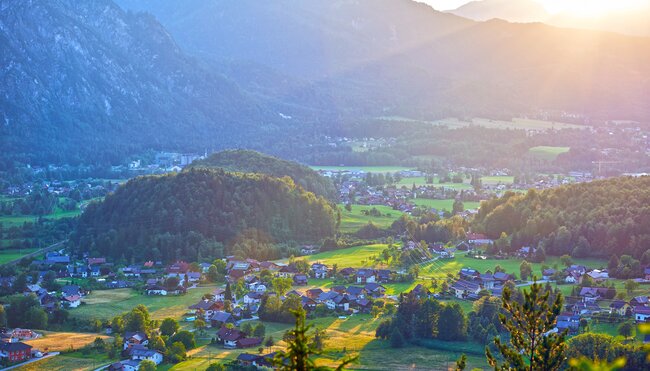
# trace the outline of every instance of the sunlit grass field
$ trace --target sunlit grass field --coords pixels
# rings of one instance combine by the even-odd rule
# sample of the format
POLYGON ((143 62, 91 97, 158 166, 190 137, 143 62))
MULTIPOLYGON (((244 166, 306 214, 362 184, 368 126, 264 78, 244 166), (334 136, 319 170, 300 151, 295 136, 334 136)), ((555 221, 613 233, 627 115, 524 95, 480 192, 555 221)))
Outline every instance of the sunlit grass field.
POLYGON ((372 244, 331 251, 324 252, 312 255, 306 257, 309 262, 320 262, 329 265, 337 264, 338 268, 351 267, 356 268, 368 266, 370 260, 375 257, 380 255, 381 253, 387 246, 386 244, 372 244))

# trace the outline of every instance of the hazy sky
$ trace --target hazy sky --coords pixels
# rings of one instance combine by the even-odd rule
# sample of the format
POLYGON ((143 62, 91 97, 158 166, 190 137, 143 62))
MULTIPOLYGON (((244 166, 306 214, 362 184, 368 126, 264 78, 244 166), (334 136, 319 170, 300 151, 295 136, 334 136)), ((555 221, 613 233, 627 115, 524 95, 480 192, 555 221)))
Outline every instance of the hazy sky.
MULTIPOLYGON (((628 10, 644 6, 646 7, 650 6, 650 0, 536 0, 544 5, 547 10, 551 13, 565 12, 578 16, 602 16, 611 11, 628 10)), ((470 1, 471 0, 417 0, 428 4, 439 10, 447 10, 454 9, 470 1)))

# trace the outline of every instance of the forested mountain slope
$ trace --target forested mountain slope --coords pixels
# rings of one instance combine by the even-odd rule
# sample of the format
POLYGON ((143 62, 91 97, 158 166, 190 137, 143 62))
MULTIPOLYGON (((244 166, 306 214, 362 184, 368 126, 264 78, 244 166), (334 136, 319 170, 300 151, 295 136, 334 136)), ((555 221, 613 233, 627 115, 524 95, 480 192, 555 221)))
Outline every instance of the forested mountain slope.
MULTIPOLYGON (((183 53, 169 34, 152 16, 124 11, 110 0, 84 1, 62 0, 7 0, 0 3, 0 141, 4 156, 40 163, 56 163, 85 161, 112 162, 123 160, 126 154, 138 153, 146 149, 195 150, 228 145, 240 145, 260 136, 260 130, 274 126, 277 113, 271 114, 254 100, 242 93, 237 86, 223 77, 204 69, 201 64, 183 53)), ((273 137, 273 130, 267 130, 263 137, 273 137)))
MULTIPOLYGON (((333 236, 338 227, 339 211, 326 200, 298 187, 288 178, 281 179, 259 174, 245 174, 203 169, 196 169, 176 174, 141 177, 131 180, 102 202, 89 205, 79 220, 78 228, 71 239, 79 251, 86 251, 115 259, 142 261, 146 259, 169 261, 180 259, 194 261, 201 257, 218 257, 237 249, 235 245, 253 234, 256 245, 263 243, 316 242, 324 238, 333 236)), ((251 253, 248 257, 269 258, 251 253)))
POLYGON ((306 190, 312 192, 317 195, 323 196, 331 200, 336 198, 336 189, 330 180, 320 175, 315 171, 304 165, 299 164, 295 162, 284 160, 258 152, 249 150, 229 150, 211 154, 208 158, 196 161, 192 163, 190 168, 220 168, 226 171, 248 173, 259 173, 281 178, 287 176, 293 179, 295 183, 301 186, 306 190))
POLYGON ((640 258, 650 247, 650 177, 643 177, 623 177, 565 186, 540 192, 532 190, 525 194, 507 193, 504 197, 483 202, 473 224, 475 230, 485 232, 492 238, 498 238, 502 232, 512 235, 513 248, 540 242, 548 254, 556 255, 571 254, 578 257, 591 256, 607 257, 626 254, 640 258))

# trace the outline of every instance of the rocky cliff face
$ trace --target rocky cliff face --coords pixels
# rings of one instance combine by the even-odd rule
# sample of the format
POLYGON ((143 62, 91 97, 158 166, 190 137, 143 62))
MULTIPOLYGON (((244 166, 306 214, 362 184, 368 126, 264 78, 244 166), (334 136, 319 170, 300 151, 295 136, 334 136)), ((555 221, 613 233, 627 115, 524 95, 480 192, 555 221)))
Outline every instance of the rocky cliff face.
POLYGON ((170 35, 152 16, 124 11, 109 0, 81 2, 70 0, 10 0, 0 3, 0 144, 4 151, 37 160, 60 161, 99 159, 110 160, 146 148, 184 149, 192 147, 223 145, 236 145, 269 117, 265 110, 223 77, 208 72, 195 61, 183 54, 170 35), (237 136, 227 134, 237 127, 237 136))

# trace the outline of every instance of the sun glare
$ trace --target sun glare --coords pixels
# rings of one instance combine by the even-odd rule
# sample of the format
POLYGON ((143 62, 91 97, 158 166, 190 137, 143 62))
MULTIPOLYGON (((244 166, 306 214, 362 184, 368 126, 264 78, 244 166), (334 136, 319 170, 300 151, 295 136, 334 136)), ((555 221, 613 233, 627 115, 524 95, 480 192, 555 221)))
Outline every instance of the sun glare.
POLYGON ((550 13, 567 13, 575 16, 586 17, 595 17, 604 16, 609 13, 630 10, 650 5, 650 0, 540 0, 550 13))

